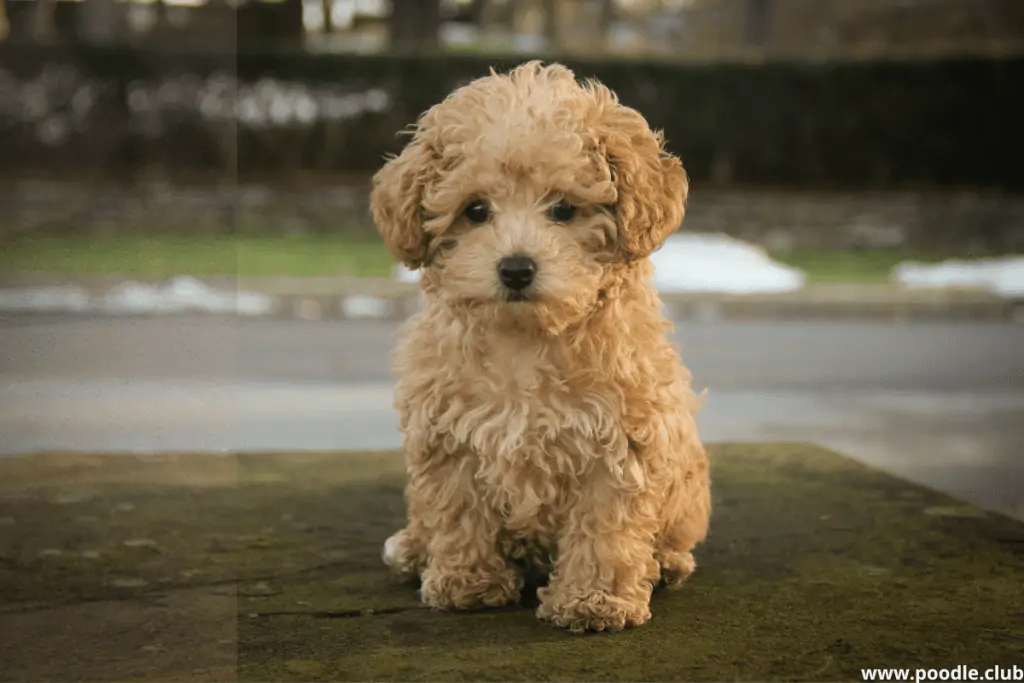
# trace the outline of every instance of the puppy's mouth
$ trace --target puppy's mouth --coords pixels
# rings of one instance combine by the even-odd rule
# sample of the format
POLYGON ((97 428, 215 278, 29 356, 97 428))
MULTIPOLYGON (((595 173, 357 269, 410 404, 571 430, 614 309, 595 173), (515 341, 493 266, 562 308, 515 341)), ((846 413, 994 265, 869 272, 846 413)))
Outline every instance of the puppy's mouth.
POLYGON ((504 301, 511 303, 519 303, 530 302, 532 299, 529 293, 521 290, 512 290, 506 289, 504 293, 504 301))

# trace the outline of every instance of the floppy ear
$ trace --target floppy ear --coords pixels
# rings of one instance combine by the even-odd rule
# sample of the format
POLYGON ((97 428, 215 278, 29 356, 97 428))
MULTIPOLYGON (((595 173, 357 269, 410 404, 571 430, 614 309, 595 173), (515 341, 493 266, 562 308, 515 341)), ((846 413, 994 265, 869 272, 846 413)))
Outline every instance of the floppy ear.
POLYGON ((597 86, 596 94, 603 102, 599 136, 617 193, 616 210, 620 249, 628 259, 648 257, 682 223, 688 192, 688 177, 679 159, 664 150, 662 133, 651 130, 646 120, 636 110, 620 105, 613 94, 603 86, 597 86))
POLYGON ((421 205, 426 176, 435 162, 421 140, 414 138, 397 157, 390 159, 373 178, 370 200, 371 211, 377 228, 390 252, 410 269, 417 269, 423 264, 427 251, 427 236, 424 230, 421 205))

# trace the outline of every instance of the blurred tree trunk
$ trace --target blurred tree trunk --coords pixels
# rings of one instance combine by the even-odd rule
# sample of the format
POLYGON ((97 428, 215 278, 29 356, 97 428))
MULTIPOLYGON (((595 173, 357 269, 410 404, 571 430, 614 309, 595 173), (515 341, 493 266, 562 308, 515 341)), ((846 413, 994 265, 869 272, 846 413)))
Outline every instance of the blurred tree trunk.
POLYGON ((774 0, 746 0, 745 5, 746 14, 745 21, 745 42, 747 46, 763 49, 769 47, 771 40, 774 0))
POLYGON ((439 34, 441 21, 440 0, 393 0, 391 22, 391 43, 394 48, 422 51, 436 50, 440 44, 439 34))
POLYGON ((293 46, 301 45, 305 32, 303 14, 303 0, 283 0, 278 3, 274 14, 272 35, 275 42, 293 46))
POLYGON ((989 40, 1000 39, 1004 26, 1000 21, 997 15, 999 11, 998 7, 993 7, 993 3, 985 1, 975 1, 970 5, 970 9, 978 19, 984 34, 982 39, 989 40))
POLYGON ((301 44, 303 37, 303 0, 283 0, 279 2, 254 2, 250 0, 238 6, 235 16, 237 43, 254 46, 279 45, 295 46, 301 44))
POLYGON ((559 46, 559 22, 557 0, 542 0, 543 24, 543 28, 548 50, 552 51, 556 51, 559 46))
POLYGON ((503 31, 511 30, 514 22, 514 10, 513 3, 509 0, 481 0, 482 4, 481 11, 481 23, 487 27, 499 27, 503 31))
POLYGON ((616 16, 616 11, 615 0, 601 0, 598 29, 602 47, 608 48, 611 38, 611 32, 616 16))
POLYGON ((323 34, 329 34, 333 33, 332 9, 333 5, 332 0, 321 0, 321 9, 323 17, 323 34))
POLYGON ((52 40, 56 37, 56 26, 55 17, 57 5, 56 0, 37 0, 35 10, 33 14, 33 39, 40 42, 48 42, 52 40))
POLYGON ((153 28, 155 32, 162 32, 167 25, 167 7, 164 0, 155 0, 154 6, 155 18, 153 28))
POLYGON ((10 25, 6 8, 6 0, 0 0, 0 42, 4 41, 9 36, 10 30, 10 25))
POLYGON ((124 5, 116 0, 86 0, 80 4, 78 34, 80 39, 88 43, 97 44, 110 44, 118 41, 123 27, 124 12, 124 5))
POLYGON ((514 13, 511 7, 511 3, 506 0, 481 0, 480 21, 481 33, 485 40, 497 36, 506 37, 511 33, 514 13))

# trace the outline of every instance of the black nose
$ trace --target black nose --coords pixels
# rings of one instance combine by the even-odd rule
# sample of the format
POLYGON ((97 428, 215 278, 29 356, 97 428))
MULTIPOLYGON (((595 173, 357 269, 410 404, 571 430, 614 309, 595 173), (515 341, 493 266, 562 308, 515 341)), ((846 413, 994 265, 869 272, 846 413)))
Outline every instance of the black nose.
POLYGON ((514 291, 520 291, 530 286, 534 280, 537 269, 536 262, 529 257, 518 255, 501 259, 498 265, 499 278, 503 285, 514 291))

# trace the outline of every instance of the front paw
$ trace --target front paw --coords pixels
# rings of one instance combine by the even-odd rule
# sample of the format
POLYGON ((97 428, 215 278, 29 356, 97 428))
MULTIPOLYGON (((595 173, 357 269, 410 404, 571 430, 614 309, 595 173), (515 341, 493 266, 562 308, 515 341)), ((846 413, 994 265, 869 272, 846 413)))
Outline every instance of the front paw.
POLYGON ((430 568, 423 572, 420 592, 423 603, 434 608, 445 609, 465 609, 484 606, 494 607, 519 602, 523 579, 514 570, 508 569, 497 572, 447 571, 430 568))
POLYGON ((696 562, 691 552, 665 554, 659 558, 661 577, 661 583, 669 589, 679 589, 685 581, 696 569, 696 562))
POLYGON ((538 591, 541 603, 537 611, 538 618, 560 628, 564 628, 574 633, 581 633, 587 631, 620 631, 628 627, 640 626, 650 619, 649 599, 633 601, 602 591, 569 594, 546 588, 538 591))

